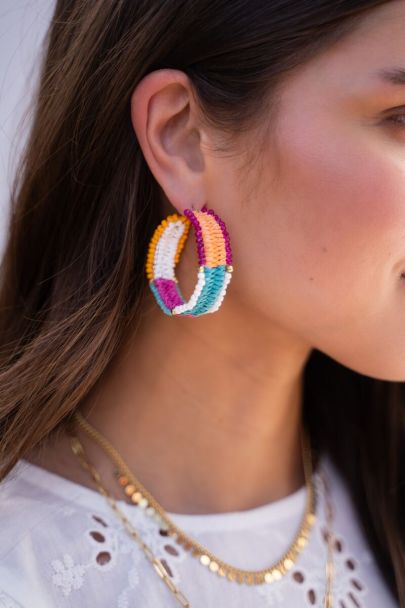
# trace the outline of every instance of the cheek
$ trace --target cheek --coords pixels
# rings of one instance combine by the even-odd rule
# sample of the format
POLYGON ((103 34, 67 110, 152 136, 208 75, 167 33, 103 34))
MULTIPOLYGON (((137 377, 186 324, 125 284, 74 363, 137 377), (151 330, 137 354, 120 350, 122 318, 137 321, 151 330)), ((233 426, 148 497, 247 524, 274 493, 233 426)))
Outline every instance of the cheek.
POLYGON ((360 341, 362 331, 373 334, 373 321, 382 324, 395 314, 398 322, 399 300, 404 311, 400 322, 405 322, 404 284, 399 277, 405 266, 405 170, 399 161, 388 155, 381 144, 373 144, 356 134, 329 130, 323 127, 317 131, 309 127, 303 130, 293 129, 281 135, 276 157, 268 156, 265 161, 267 168, 253 198, 240 204, 238 221, 231 227, 244 254, 235 258, 243 278, 244 295, 265 317, 298 333, 310 343, 321 343, 329 336, 341 336, 342 340, 354 340, 356 331, 360 341))
POLYGON ((244 255, 237 260, 245 288, 245 297, 266 320, 294 333, 308 344, 328 354, 333 358, 363 374, 393 380, 405 378, 405 282, 399 276, 405 269, 405 170, 397 152, 389 151, 383 145, 348 134, 313 132, 299 135, 297 130, 290 134, 283 146, 278 148, 277 160, 268 158, 268 167, 277 167, 276 175, 269 170, 255 199, 241 206, 237 223, 233 226, 244 255))
POLYGON ((387 289, 394 289, 398 282, 398 275, 394 276, 393 265, 405 256, 405 172, 385 155, 358 139, 340 136, 336 133, 314 132, 300 134, 296 131, 287 135, 279 160, 278 186, 272 200, 268 200, 265 223, 276 247, 277 265, 286 281, 291 280, 290 289, 298 293, 301 303, 308 302, 310 309, 306 312, 311 317, 311 309, 322 316, 317 318, 323 323, 322 308, 329 320, 345 317, 346 321, 364 311, 364 307, 379 307, 387 296, 387 289))

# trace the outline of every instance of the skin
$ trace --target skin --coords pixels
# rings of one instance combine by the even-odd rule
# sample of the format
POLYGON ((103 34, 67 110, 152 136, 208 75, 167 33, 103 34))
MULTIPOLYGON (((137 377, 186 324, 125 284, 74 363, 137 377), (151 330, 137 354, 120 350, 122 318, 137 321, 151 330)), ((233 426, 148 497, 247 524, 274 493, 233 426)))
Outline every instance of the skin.
MULTIPOLYGON (((159 70, 146 76, 132 94, 132 124, 148 165, 162 189, 162 215, 207 204, 227 223, 234 255, 234 274, 220 311, 197 318, 177 318, 164 315, 148 290, 139 324, 127 344, 81 408, 91 423, 115 445, 135 474, 169 512, 202 513, 244 510, 281 498, 300 488, 304 482, 299 440, 301 426, 303 369, 312 349, 317 348, 348 367, 375 378, 404 381, 405 372, 405 260, 405 86, 383 83, 374 75, 378 69, 405 65, 405 3, 395 0, 369 12, 356 31, 291 74, 281 83, 281 106, 260 157, 248 174, 241 169, 258 140, 257 131, 234 138, 232 155, 214 151, 222 136, 203 122, 186 75, 177 70, 159 70), (399 105, 403 105, 403 124, 386 119, 399 105)), ((81 470, 64 436, 27 459, 94 489, 88 474, 81 470)), ((176 272, 186 298, 193 292, 198 264, 192 230, 176 272)), ((123 497, 112 476, 110 460, 80 429, 78 434, 113 495, 123 497)))

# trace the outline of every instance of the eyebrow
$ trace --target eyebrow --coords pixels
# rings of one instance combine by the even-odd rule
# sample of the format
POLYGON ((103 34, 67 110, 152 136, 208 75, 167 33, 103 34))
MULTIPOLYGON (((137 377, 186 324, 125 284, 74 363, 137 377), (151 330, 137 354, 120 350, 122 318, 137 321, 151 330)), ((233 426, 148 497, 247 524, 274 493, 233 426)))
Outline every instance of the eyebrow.
POLYGON ((382 69, 376 72, 376 74, 382 81, 397 85, 401 85, 405 86, 405 68, 397 67, 392 68, 388 68, 382 69))

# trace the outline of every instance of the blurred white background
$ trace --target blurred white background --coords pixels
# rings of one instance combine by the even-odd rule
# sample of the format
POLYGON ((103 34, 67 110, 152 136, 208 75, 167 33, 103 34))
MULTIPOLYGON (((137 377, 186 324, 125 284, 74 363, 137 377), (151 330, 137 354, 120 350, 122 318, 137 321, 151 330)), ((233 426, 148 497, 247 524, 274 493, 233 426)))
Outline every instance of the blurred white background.
POLYGON ((2 255, 5 242, 9 204, 9 194, 17 159, 24 143, 31 117, 30 95, 36 83, 38 59, 44 35, 52 15, 54 4, 53 0, 0 0, 0 256, 2 255))

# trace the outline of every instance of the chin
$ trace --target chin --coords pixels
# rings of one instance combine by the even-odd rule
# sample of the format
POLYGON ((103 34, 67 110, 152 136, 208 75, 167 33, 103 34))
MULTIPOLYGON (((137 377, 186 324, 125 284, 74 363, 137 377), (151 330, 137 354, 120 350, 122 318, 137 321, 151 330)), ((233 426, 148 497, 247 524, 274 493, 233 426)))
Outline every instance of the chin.
POLYGON ((391 365, 386 360, 380 363, 380 365, 377 363, 366 366, 358 366, 346 365, 355 371, 365 376, 378 380, 393 382, 405 382, 405 354, 401 361, 393 361, 391 365))
POLYGON ((376 346, 371 347, 371 345, 365 353, 361 348, 357 351, 335 353, 324 350, 323 352, 340 364, 360 374, 377 380, 381 380, 391 382, 405 382, 405 354, 403 346, 394 354, 392 348, 388 351, 380 347, 376 343, 376 346))

